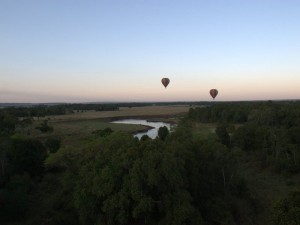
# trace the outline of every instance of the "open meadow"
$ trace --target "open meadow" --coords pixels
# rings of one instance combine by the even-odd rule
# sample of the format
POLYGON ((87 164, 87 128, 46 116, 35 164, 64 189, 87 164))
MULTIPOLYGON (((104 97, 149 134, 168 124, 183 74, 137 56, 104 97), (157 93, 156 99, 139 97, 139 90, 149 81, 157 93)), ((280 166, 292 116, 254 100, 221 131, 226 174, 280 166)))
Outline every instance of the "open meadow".
POLYGON ((97 111, 93 110, 80 112, 74 112, 73 114, 53 116, 47 116, 52 121, 62 121, 79 120, 102 119, 108 119, 115 118, 113 119, 122 118, 126 118, 133 117, 137 118, 156 117, 170 117, 174 115, 177 115, 188 112, 190 106, 186 105, 178 105, 174 106, 154 106, 132 107, 120 107, 118 111, 97 111))
POLYGON ((129 118, 152 119, 172 122, 176 122, 178 116, 188 112, 190 106, 186 105, 174 106, 160 106, 128 107, 122 107, 117 111, 97 111, 93 110, 83 111, 75 111, 74 113, 65 115, 59 115, 36 118, 30 128, 27 132, 34 136, 41 138, 46 138, 50 136, 57 137, 63 137, 63 145, 68 146, 77 144, 88 136, 94 131, 98 130, 102 130, 106 128, 110 128, 115 131, 124 131, 134 133, 146 130, 150 128, 142 125, 126 124, 121 124, 111 123, 111 121, 121 119, 129 118), (36 129, 35 128, 41 124, 44 120, 48 120, 48 125, 54 128, 52 133, 43 133, 36 129))

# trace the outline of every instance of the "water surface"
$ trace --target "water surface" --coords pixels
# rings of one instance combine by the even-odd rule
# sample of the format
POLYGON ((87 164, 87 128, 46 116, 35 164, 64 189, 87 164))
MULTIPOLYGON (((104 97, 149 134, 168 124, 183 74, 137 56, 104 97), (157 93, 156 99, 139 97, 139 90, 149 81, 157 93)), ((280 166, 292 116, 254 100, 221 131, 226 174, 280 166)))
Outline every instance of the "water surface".
POLYGON ((161 122, 148 122, 147 120, 137 119, 127 119, 123 120, 114 121, 111 123, 115 123, 132 124, 137 124, 154 127, 145 132, 141 132, 134 135, 134 137, 138 137, 139 139, 144 135, 148 135, 150 138, 155 139, 158 135, 158 131, 160 127, 166 126, 169 130, 170 132, 171 126, 169 123, 161 122))

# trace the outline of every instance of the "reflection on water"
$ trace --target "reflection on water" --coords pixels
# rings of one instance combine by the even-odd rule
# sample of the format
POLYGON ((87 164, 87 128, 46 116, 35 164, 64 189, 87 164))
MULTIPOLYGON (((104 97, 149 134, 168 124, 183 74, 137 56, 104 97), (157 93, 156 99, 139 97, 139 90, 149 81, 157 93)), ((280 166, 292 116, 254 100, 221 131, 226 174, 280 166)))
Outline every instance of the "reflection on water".
POLYGON ((141 132, 134 135, 134 137, 138 137, 140 139, 143 135, 147 135, 151 138, 154 139, 157 137, 159 128, 165 126, 170 130, 171 126, 169 123, 159 122, 149 122, 145 120, 135 119, 127 119, 123 120, 114 121, 111 123, 117 123, 132 124, 136 124, 150 126, 154 128, 145 132, 141 132))

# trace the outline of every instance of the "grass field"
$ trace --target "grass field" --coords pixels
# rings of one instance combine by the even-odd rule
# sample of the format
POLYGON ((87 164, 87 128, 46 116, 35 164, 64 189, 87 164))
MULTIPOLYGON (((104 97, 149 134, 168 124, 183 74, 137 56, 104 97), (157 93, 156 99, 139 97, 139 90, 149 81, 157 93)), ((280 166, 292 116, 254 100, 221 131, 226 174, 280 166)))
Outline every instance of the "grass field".
POLYGON ((172 122, 176 121, 175 117, 189 111, 189 106, 185 105, 177 106, 156 106, 134 107, 130 108, 126 107, 121 107, 119 111, 94 111, 74 112, 73 114, 54 116, 48 116, 44 118, 35 119, 29 131, 31 135, 39 138, 44 139, 50 136, 56 136, 62 138, 64 146, 77 145, 91 135, 93 131, 104 129, 108 127, 115 131, 124 131, 132 133, 139 131, 143 131, 148 129, 148 127, 140 125, 110 123, 111 120, 116 120, 124 118, 139 118, 144 119, 148 118, 157 121, 161 120, 166 121, 166 117, 172 122), (45 120, 48 120, 48 125, 55 129, 50 133, 42 133, 38 130, 34 128, 38 126, 45 120))
POLYGON ((48 124, 54 127, 54 130, 57 135, 70 134, 90 133, 95 130, 103 129, 109 127, 114 130, 119 130, 131 132, 142 130, 147 128, 141 125, 119 124, 110 123, 111 119, 117 120, 117 119, 134 117, 137 118, 156 118, 156 120, 161 117, 170 117, 174 116, 179 115, 188 111, 189 107, 185 105, 182 106, 157 106, 135 107, 130 108, 126 107, 121 107, 119 111, 94 111, 76 112, 72 114, 55 116, 47 116, 46 118, 42 118, 34 122, 34 127, 41 123, 44 119, 48 119, 48 124))
POLYGON ((193 135, 196 137, 194 138, 205 140, 203 139, 207 139, 210 136, 215 135, 216 124, 210 123, 196 123, 194 127, 193 128, 193 135))
POLYGON ((132 125, 130 124, 125 126, 122 124, 111 123, 99 120, 80 120, 76 121, 57 122, 53 122, 49 125, 52 126, 56 128, 60 133, 65 134, 71 134, 86 133, 90 133, 93 131, 107 128, 108 127, 112 129, 113 130, 119 130, 124 131, 133 132, 137 130, 143 130, 145 126, 139 125, 132 125))
POLYGON ((138 117, 142 118, 149 117, 162 117, 176 115, 188 112, 189 109, 189 105, 177 105, 175 106, 156 106, 134 107, 131 108, 127 107, 120 107, 120 111, 94 111, 94 110, 82 112, 76 112, 72 114, 65 115, 51 116, 46 116, 52 121, 60 121, 79 120, 102 119, 116 118, 121 117, 121 118, 126 117, 138 117))

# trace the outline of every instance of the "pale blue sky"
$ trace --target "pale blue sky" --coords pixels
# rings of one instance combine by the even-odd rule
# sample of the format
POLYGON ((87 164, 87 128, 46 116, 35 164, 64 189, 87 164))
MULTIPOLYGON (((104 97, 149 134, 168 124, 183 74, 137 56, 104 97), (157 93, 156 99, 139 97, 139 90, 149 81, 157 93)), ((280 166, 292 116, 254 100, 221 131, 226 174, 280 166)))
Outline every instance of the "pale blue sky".
POLYGON ((292 0, 205 0, 192 1, 160 0, 35 0, 0 0, 0 102, 67 102, 100 101, 198 101, 212 100, 208 93, 210 88, 216 88, 220 91, 217 100, 300 99, 300 1, 292 0), (169 77, 171 81, 166 90, 160 82, 162 77, 169 77))

